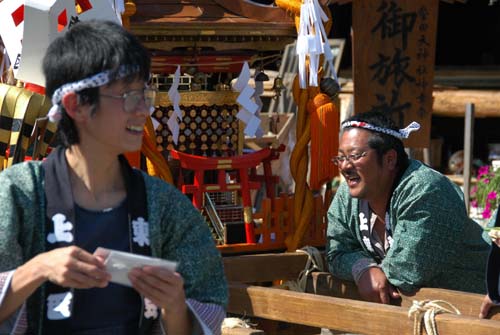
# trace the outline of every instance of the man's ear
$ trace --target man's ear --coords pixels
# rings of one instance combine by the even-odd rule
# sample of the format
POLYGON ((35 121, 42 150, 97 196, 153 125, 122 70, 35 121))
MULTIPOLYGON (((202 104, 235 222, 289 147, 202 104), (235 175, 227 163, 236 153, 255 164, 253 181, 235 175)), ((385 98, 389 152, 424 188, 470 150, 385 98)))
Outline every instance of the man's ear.
POLYGON ((398 158, 396 150, 392 149, 391 149, 385 153, 385 160, 390 170, 394 170, 396 169, 397 159, 398 158))
POLYGON ((61 102, 67 114, 74 120, 82 117, 82 111, 81 107, 79 103, 79 97, 77 93, 73 92, 69 92, 62 97, 62 101, 61 102))

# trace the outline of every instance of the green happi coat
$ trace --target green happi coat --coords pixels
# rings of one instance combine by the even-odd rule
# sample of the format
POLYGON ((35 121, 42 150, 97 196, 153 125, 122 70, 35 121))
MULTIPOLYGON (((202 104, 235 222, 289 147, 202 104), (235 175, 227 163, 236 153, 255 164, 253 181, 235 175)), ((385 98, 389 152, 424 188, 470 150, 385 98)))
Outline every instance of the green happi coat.
MULTIPOLYGON (((406 292, 410 292, 422 287, 434 287, 481 293, 486 293, 485 278, 486 262, 491 241, 481 227, 467 216, 462 191, 446 177, 418 161, 410 160, 410 164, 395 187, 388 210, 394 242, 380 265, 390 283, 406 292)), ((327 248, 327 258, 330 271, 338 277, 353 281, 352 267, 364 257, 374 260, 373 256, 363 243, 359 227, 359 200, 351 197, 347 185, 342 182, 328 211, 327 248)))

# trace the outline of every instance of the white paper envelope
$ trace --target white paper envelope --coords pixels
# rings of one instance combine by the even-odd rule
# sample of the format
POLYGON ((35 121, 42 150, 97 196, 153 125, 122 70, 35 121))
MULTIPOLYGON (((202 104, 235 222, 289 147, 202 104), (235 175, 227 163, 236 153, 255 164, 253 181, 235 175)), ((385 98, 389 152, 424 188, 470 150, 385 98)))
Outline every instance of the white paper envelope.
POLYGON ((109 249, 98 247, 94 253, 94 255, 100 256, 105 258, 106 269, 112 277, 111 282, 131 287, 133 286, 128 278, 129 271, 133 268, 145 266, 156 266, 165 268, 174 272, 177 266, 177 262, 170 261, 162 259, 140 255, 109 249))

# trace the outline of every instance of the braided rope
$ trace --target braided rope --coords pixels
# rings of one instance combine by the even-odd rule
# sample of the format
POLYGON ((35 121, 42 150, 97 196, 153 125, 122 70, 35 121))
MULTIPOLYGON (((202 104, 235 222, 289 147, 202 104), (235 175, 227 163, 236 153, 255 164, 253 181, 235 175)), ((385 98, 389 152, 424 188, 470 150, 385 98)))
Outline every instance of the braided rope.
POLYGON ((460 311, 454 306, 450 303, 442 300, 428 300, 418 301, 414 300, 413 303, 408 312, 408 318, 414 317, 414 321, 413 334, 418 335, 422 334, 423 329, 422 324, 422 320, 424 323, 425 330, 428 335, 438 335, 437 324, 436 326, 435 315, 446 313, 460 315, 460 311))

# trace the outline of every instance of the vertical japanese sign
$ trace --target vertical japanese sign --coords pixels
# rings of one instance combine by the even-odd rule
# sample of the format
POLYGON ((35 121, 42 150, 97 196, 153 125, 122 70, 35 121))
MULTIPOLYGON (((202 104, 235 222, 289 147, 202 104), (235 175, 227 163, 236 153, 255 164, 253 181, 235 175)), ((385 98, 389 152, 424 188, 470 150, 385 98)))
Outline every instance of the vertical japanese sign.
POLYGON ((374 110, 385 112, 402 128, 412 121, 418 121, 421 125, 420 131, 413 133, 404 144, 409 147, 428 147, 430 142, 430 128, 432 108, 432 98, 438 6, 439 0, 353 0, 353 64, 355 109, 356 113, 374 110))

